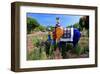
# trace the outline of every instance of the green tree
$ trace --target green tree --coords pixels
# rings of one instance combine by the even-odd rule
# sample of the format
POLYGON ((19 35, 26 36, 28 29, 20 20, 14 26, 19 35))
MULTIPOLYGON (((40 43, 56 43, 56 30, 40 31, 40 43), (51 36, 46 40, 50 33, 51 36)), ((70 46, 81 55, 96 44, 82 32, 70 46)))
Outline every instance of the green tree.
POLYGON ((71 28, 71 25, 67 25, 66 29, 67 28, 71 28))
POLYGON ((49 26, 52 32, 54 29, 54 27, 53 26, 49 26))
POLYGON ((88 29, 89 29, 89 16, 86 16, 85 23, 85 28, 88 29))
POLYGON ((79 30, 79 23, 75 23, 73 26, 74 28, 78 28, 79 30))
POLYGON ((37 31, 46 31, 46 27, 41 25, 40 25, 33 30, 37 31))
POLYGON ((88 31, 89 27, 89 16, 85 16, 81 17, 79 21, 80 29, 83 30, 83 28, 87 29, 88 31))
POLYGON ((32 29, 33 30, 40 25, 36 19, 29 17, 27 17, 27 33, 31 33, 32 29))
POLYGON ((77 30, 81 30, 81 26, 80 28, 79 21, 77 24, 76 22, 73 26, 73 27, 79 29, 77 30))

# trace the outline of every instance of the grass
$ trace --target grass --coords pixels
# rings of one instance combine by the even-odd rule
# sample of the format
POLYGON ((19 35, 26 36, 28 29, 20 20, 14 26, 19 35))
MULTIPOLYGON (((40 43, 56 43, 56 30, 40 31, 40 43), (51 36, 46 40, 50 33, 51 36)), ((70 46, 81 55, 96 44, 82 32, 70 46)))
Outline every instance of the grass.
POLYGON ((77 55, 81 55, 84 51, 84 48, 80 47, 82 46, 77 45, 77 48, 76 46, 75 51, 77 55))
POLYGON ((46 52, 45 51, 45 47, 42 42, 44 42, 45 39, 46 41, 46 35, 40 35, 42 36, 39 35, 37 36, 33 36, 32 39, 32 43, 34 46, 34 47, 31 52, 32 53, 28 53, 27 55, 27 59, 30 60, 42 60, 47 59, 46 52))
MULTIPOLYGON (((32 53, 28 53, 27 58, 29 60, 40 60, 53 59, 54 55, 54 54, 53 50, 59 46, 55 45, 52 45, 49 43, 44 44, 43 42, 46 42, 47 36, 48 35, 39 35, 37 36, 38 35, 32 37, 32 43, 34 46, 34 47, 31 52, 32 53), (49 53, 49 57, 47 54, 45 53, 49 53)), ((64 52, 64 54, 69 50, 74 49, 74 51, 75 54, 79 56, 82 54, 89 54, 89 53, 88 38, 84 37, 85 38, 81 38, 78 44, 75 48, 73 48, 73 45, 69 43, 66 43, 68 44, 64 47, 62 48, 66 51, 62 51, 62 55, 64 52)))
POLYGON ((39 54, 40 56, 38 48, 34 48, 32 52, 30 53, 28 53, 28 60, 39 60, 40 58, 39 54))
POLYGON ((43 60, 47 59, 46 53, 45 53, 43 45, 42 47, 34 48, 32 52, 28 54, 27 58, 28 56, 28 60, 43 60))

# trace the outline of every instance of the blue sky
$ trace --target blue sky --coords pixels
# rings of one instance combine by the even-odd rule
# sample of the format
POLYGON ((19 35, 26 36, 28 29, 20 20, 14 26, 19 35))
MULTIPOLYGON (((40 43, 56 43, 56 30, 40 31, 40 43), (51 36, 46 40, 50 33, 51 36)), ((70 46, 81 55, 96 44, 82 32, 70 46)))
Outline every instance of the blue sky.
POLYGON ((60 14, 50 14, 36 13, 27 13, 27 17, 30 17, 36 19, 41 25, 46 26, 51 26, 49 25, 54 26, 55 26, 56 22, 56 17, 59 17, 60 19, 60 24, 62 27, 66 27, 66 26, 75 24, 75 23, 79 22, 80 17, 81 17, 83 16, 74 15, 60 14))

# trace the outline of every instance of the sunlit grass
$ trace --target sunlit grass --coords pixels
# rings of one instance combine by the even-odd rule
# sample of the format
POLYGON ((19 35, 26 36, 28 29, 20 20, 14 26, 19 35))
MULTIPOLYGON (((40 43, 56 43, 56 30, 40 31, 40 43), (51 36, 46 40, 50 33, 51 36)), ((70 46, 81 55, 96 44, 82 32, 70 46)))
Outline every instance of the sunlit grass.
MULTIPOLYGON (((30 60, 42 60, 53 59, 54 57, 54 51, 58 46, 57 45, 53 45, 47 42, 48 43, 44 44, 47 40, 47 36, 45 33, 44 35, 40 34, 42 35, 37 35, 32 37, 32 43, 34 46, 34 47, 31 52, 27 54, 27 59, 30 60), (46 52, 49 54, 48 56, 46 53, 46 52)), ((85 38, 81 38, 79 42, 75 48, 72 47, 74 46, 70 43, 67 43, 65 47, 62 47, 63 50, 65 50, 61 53, 64 54, 69 50, 74 50, 74 54, 78 56, 82 55, 83 54, 89 54, 89 49, 88 42, 89 44, 88 39, 86 36, 85 38)), ((66 58, 66 55, 65 56, 66 58)))

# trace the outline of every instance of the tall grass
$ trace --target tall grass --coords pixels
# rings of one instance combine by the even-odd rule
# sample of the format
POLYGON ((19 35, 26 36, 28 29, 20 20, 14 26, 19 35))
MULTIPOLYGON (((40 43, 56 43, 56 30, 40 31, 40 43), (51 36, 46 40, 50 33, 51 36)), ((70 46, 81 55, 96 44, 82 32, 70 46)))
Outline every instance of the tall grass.
POLYGON ((41 42, 40 38, 37 36, 36 36, 32 38, 32 44, 36 47, 38 47, 41 42))
POLYGON ((88 46, 82 47, 79 45, 78 44, 75 48, 75 53, 78 55, 80 55, 84 53, 88 53, 89 51, 89 47, 88 46))
MULTIPOLYGON (((34 36, 32 39, 32 43, 34 47, 32 51, 30 53, 29 52, 27 56, 28 60, 40 60, 53 59, 54 57, 54 49, 55 51, 58 47, 58 44, 53 44, 47 41, 46 42, 47 36, 45 35, 41 36, 34 36), (44 41, 45 43, 46 44, 43 43, 44 41)), ((81 39, 80 43, 77 44, 75 48, 73 48, 73 44, 69 43, 63 44, 61 49, 61 53, 63 58, 68 58, 66 56, 66 52, 70 53, 68 54, 73 54, 67 51, 71 50, 74 50, 74 54, 78 56, 80 56, 82 54, 89 54, 89 47, 87 42, 86 41, 85 39, 85 44, 83 44, 84 40, 81 39)))
POLYGON ((28 53, 28 60, 39 60, 40 58, 39 54, 40 55, 38 48, 34 48, 32 52, 30 53, 28 53))
POLYGON ((28 60, 43 60, 47 59, 47 58, 46 54, 44 50, 45 50, 44 47, 37 47, 39 48, 34 48, 32 52, 28 54, 28 60))

